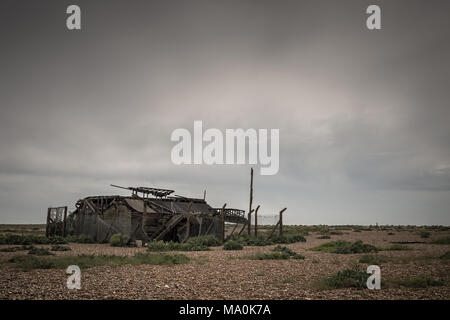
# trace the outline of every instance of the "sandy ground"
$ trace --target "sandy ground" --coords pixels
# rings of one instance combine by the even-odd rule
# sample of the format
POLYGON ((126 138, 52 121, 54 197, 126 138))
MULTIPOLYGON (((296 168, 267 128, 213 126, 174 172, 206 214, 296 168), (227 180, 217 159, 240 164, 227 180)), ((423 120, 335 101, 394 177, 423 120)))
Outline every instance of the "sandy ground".
MULTIPOLYGON (((330 240, 318 239, 319 234, 313 233, 307 237, 307 242, 287 245, 291 249, 306 256, 306 260, 270 260, 258 261, 241 258, 258 251, 268 251, 274 246, 260 247, 246 247, 241 251, 224 251, 220 246, 209 251, 197 252, 181 252, 192 259, 189 263, 175 266, 129 265, 117 267, 104 266, 82 270, 82 290, 68 290, 66 286, 67 276, 64 269, 36 270, 27 272, 19 271, 4 263, 0 265, 0 299, 446 299, 450 299, 450 265, 436 258, 450 250, 450 245, 410 244, 411 251, 388 251, 380 253, 397 259, 404 258, 410 261, 392 261, 381 265, 381 290, 365 290, 349 289, 321 290, 315 286, 316 281, 348 267, 351 263, 358 260, 361 255, 357 254, 346 255, 314 252, 307 249, 330 240), (383 288, 383 279, 399 279, 427 275, 446 281, 446 286, 423 289, 391 288, 383 288), (430 257, 423 260, 419 257, 430 257)), ((353 241, 360 240, 381 247, 389 247, 392 241, 429 241, 435 238, 449 236, 450 232, 433 232, 431 239, 421 239, 416 233, 406 231, 388 235, 386 231, 365 231, 361 232, 345 231, 344 235, 332 235, 331 240, 343 240, 353 241)), ((114 248, 106 244, 70 244, 72 251, 64 252, 57 252, 57 255, 98 254, 133 255, 137 252, 146 252, 145 248, 114 248)), ((27 253, 26 252, 0 253, 0 261, 5 261, 15 255, 27 253)))

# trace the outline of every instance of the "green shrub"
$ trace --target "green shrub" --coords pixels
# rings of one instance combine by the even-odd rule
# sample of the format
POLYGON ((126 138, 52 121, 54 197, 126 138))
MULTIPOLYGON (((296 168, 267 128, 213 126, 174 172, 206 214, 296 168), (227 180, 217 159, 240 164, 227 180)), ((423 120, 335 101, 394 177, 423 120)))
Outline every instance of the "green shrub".
POLYGON ((168 250, 167 246, 165 242, 161 240, 159 241, 155 241, 155 240, 148 243, 147 244, 147 250, 150 251, 158 252, 159 251, 168 251, 168 250))
POLYGON ((22 245, 41 244, 48 244, 50 240, 43 236, 29 235, 7 234, 9 235, 4 236, 0 236, 0 244, 15 245, 22 245))
POLYGON ((58 269, 64 269, 71 265, 76 265, 83 269, 99 266, 107 265, 112 266, 118 266, 128 264, 138 265, 142 264, 161 265, 170 265, 187 263, 189 259, 187 256, 179 254, 173 255, 159 253, 157 254, 152 254, 138 253, 131 257, 126 256, 108 255, 88 255, 84 254, 76 256, 67 256, 45 257, 40 258, 33 256, 16 256, 7 261, 11 262, 17 268, 27 271, 34 269, 49 269, 53 268, 58 269))
POLYGON ((68 244, 68 242, 66 238, 59 236, 55 236, 48 238, 49 242, 47 243, 56 245, 59 244, 68 244))
POLYGON ((447 251, 446 253, 439 257, 439 259, 446 260, 450 260, 450 251, 447 251))
POLYGON ((352 288, 362 289, 367 288, 367 279, 369 276, 368 274, 362 271, 355 269, 346 269, 336 273, 336 274, 322 280, 320 283, 321 286, 327 289, 352 288))
POLYGON ((73 243, 81 243, 90 244, 95 243, 94 239, 91 236, 83 234, 79 234, 81 235, 71 236, 67 237, 67 241, 73 243))
POLYGON ((242 244, 239 243, 239 242, 232 240, 230 240, 225 243, 223 247, 224 250, 242 250, 243 248, 242 244))
POLYGON ((429 238, 431 235, 431 233, 426 231, 423 231, 419 232, 420 237, 423 238, 429 238))
POLYGON ((330 239, 332 238, 328 235, 325 235, 317 237, 317 239, 330 239))
POLYGON ((31 247, 28 252, 28 254, 35 255, 39 255, 41 256, 46 255, 55 255, 47 249, 45 248, 39 248, 32 246, 31 247))
POLYGON ((123 247, 127 245, 127 237, 124 235, 120 233, 115 233, 117 234, 113 234, 110 239, 110 245, 114 247, 123 247))
POLYGON ((230 240, 234 240, 240 243, 244 246, 266 246, 276 244, 288 244, 298 242, 304 242, 307 240, 304 236, 305 232, 301 233, 286 233, 281 236, 276 236, 270 239, 267 239, 267 235, 259 235, 256 237, 253 235, 249 235, 247 234, 239 236, 235 235, 230 238, 230 240))
POLYGON ((172 242, 174 241, 165 242, 161 240, 159 241, 152 241, 147 244, 147 250, 152 252, 171 251, 205 251, 210 250, 206 244, 215 246, 219 242, 211 238, 202 238, 203 239, 190 238, 186 243, 172 242))
POLYGON ((44 259, 33 256, 29 256, 19 255, 21 256, 16 256, 8 260, 8 262, 15 264, 16 267, 21 269, 24 271, 28 271, 34 269, 50 269, 55 267, 55 266, 54 262, 48 259, 44 259))
POLYGON ((450 244, 450 237, 445 237, 447 238, 443 238, 437 239, 431 242, 433 244, 450 244))
POLYGON ((186 243, 193 246, 198 246, 203 247, 201 246, 207 247, 220 246, 221 242, 213 235, 204 235, 206 236, 191 237, 187 239, 186 243))
POLYGON ((296 259, 305 259, 305 256, 304 256, 293 251, 287 247, 278 245, 272 249, 272 251, 277 252, 285 253, 288 254, 291 258, 296 259))
POLYGON ((306 242, 306 238, 302 235, 298 234, 293 234, 295 235, 284 235, 273 238, 272 241, 273 243, 286 244, 294 243, 299 242, 306 242))
POLYGON ((29 246, 23 245, 19 247, 12 247, 4 248, 0 249, 0 252, 14 252, 18 251, 31 250, 29 249, 33 246, 29 246))
POLYGON ((376 247, 368 244, 364 244, 361 240, 356 241, 353 243, 347 241, 339 240, 337 241, 327 242, 313 248, 310 250, 316 251, 343 254, 362 253, 377 252, 378 250, 376 247))
POLYGON ((401 280, 393 280, 389 281, 389 284, 399 287, 414 288, 426 288, 438 286, 444 286, 445 282, 441 280, 435 280, 435 279, 428 276, 418 276, 412 278, 401 280))

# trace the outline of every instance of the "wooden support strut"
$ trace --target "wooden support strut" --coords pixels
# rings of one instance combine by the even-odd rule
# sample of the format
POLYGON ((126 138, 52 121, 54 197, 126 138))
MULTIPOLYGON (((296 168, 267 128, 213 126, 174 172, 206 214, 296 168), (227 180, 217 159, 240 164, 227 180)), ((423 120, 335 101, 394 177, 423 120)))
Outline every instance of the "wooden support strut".
POLYGON ((259 204, 255 210, 255 220, 254 225, 255 223, 254 229, 255 227, 254 232, 256 238, 257 236, 258 229, 257 231, 258 225, 257 214, 260 207, 260 206, 259 204))
POLYGON ((49 231, 50 225, 50 216, 51 208, 48 208, 47 215, 46 230, 46 237, 49 237, 50 229, 49 231))
POLYGON ((191 216, 190 211, 191 211, 192 201, 191 201, 188 206, 186 214, 186 238, 181 242, 184 242, 189 238, 190 234, 190 220, 191 216))
POLYGON ((225 211, 226 203, 225 203, 222 208, 221 211, 221 223, 222 227, 221 240, 223 244, 225 241, 225 211))
MULTIPOLYGON (((242 235, 241 234, 246 227, 248 227, 248 224, 243 224, 243 226, 241 230, 239 231, 238 235, 242 235)), ((250 217, 250 214, 255 210, 252 209, 249 214, 250 217)))
POLYGON ((283 212, 288 208, 285 208, 281 210, 279 214, 279 219, 277 223, 272 230, 268 238, 270 240, 274 233, 278 226, 279 228, 280 234, 279 234, 281 237, 282 233, 282 216, 283 212))
POLYGON ((253 192, 253 168, 251 168, 251 172, 250 187, 250 194, 248 219, 248 235, 250 235, 251 231, 251 214, 252 210, 253 192))

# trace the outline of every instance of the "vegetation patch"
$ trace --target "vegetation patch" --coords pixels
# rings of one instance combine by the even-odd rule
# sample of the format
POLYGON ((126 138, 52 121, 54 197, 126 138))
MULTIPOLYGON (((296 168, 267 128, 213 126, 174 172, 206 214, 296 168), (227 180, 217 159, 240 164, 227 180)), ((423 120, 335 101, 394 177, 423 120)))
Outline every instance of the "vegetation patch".
POLYGON ((343 254, 364 253, 376 252, 379 250, 376 247, 368 244, 364 244, 361 240, 356 241, 352 243, 347 241, 339 240, 337 241, 327 242, 313 248, 311 250, 315 251, 333 253, 343 254))
POLYGON ((117 234, 113 234, 110 239, 110 245, 114 247, 123 247, 127 246, 127 237, 124 235, 120 233, 115 233, 117 234))
POLYGON ((22 246, 11 247, 5 248, 0 249, 0 252, 15 252, 19 251, 30 250, 31 246, 22 245, 22 246))
POLYGON ((421 238, 430 238, 431 234, 430 232, 426 231, 422 231, 418 233, 421 238))
POLYGON ((11 245, 20 245, 43 244, 64 244, 68 243, 66 239, 62 237, 56 236, 57 237, 46 238, 45 236, 29 235, 7 234, 9 235, 0 235, 0 244, 11 245))
POLYGON ((317 237, 317 239, 330 239, 332 238, 328 235, 324 235, 317 237))
POLYGON ((305 256, 302 255, 295 252, 287 247, 278 245, 276 247, 271 250, 275 252, 287 253, 291 258, 296 259, 305 259, 305 256))
POLYGON ((450 260, 450 251, 447 251, 446 253, 439 257, 439 259, 444 260, 450 260))
POLYGON ((202 236, 189 238, 185 243, 174 242, 172 241, 167 242, 161 241, 153 241, 147 244, 147 249, 150 251, 205 251, 210 250, 209 247, 221 245, 221 243, 215 236, 209 235, 207 236, 202 236))
POLYGON ((248 235, 234 236, 230 239, 240 243, 244 246, 265 246, 277 244, 287 244, 301 242, 306 242, 306 238, 304 237, 304 233, 300 234, 301 233, 292 234, 294 233, 288 233, 281 236, 276 236, 270 239, 265 235, 260 235, 256 237, 253 235, 248 235))
POLYGON ((81 235, 71 236, 67 237, 67 241, 71 243, 80 243, 91 244, 95 243, 94 239, 91 236, 83 234, 79 234, 81 235))
POLYGON ((367 288, 367 278, 370 276, 365 272, 361 271, 355 268, 347 269, 340 271, 333 275, 329 277, 325 278, 321 280, 317 283, 318 287, 322 289, 328 289, 351 288, 363 289, 367 288))
POLYGON ((389 286, 399 287, 414 288, 426 288, 440 286, 444 286, 445 282, 444 281, 439 279, 437 280, 431 277, 427 276, 416 276, 418 277, 413 277, 408 279, 398 280, 392 280, 388 281, 389 286))
POLYGON ((232 240, 231 240, 227 242, 226 242, 223 247, 224 250, 242 250, 243 248, 242 244, 236 241, 232 240))
POLYGON ((43 256, 48 255, 54 255, 54 253, 50 252, 49 249, 43 248, 39 248, 32 246, 31 246, 28 252, 28 254, 35 255, 43 256))
POLYGON ((187 256, 180 254, 171 255, 162 253, 149 254, 147 253, 138 253, 131 257, 126 256, 108 255, 91 255, 65 256, 49 257, 23 256, 15 256, 9 260, 15 267, 24 271, 27 271, 35 269, 64 269, 71 265, 76 265, 83 269, 99 266, 107 265, 110 266, 118 266, 127 264, 138 265, 144 264, 159 265, 172 265, 186 263, 190 260, 187 256))
POLYGON ((434 240, 430 243, 434 244, 450 244, 450 237, 444 237, 446 238, 442 238, 434 240))
POLYGON ((395 244, 389 247, 385 248, 382 248, 379 250, 384 251, 403 251, 412 250, 412 249, 405 245, 395 244))
POLYGON ((259 252, 253 255, 247 257, 248 259, 255 260, 287 260, 292 258, 293 259, 304 259, 306 258, 302 255, 297 253, 288 248, 283 246, 277 245, 276 247, 271 250, 271 252, 259 252))

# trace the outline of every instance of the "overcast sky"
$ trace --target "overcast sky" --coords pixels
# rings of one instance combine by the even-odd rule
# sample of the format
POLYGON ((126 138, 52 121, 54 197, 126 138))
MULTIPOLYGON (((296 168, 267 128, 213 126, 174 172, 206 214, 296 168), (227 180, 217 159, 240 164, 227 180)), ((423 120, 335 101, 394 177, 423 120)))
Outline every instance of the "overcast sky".
POLYGON ((280 169, 276 176, 262 176, 255 170, 254 204, 261 204, 260 214, 271 215, 286 207, 285 223, 294 224, 450 224, 450 36, 449 1, 346 1, 260 0, 56 1, 12 1, 0 2, 0 223, 44 223, 47 206, 67 205, 72 209, 78 199, 92 195, 127 194, 108 185, 147 186, 175 189, 177 194, 200 197, 207 188, 207 201, 216 208, 226 202, 229 207, 248 209, 249 166, 173 165, 170 158, 172 131, 177 128, 193 129, 193 120, 202 120, 204 128, 273 128, 280 129, 280 169), (382 11, 382 30, 370 31, 365 27, 366 9, 369 4, 380 4, 382 11), (65 10, 69 4, 78 4, 82 11, 82 31, 67 31, 65 10))

